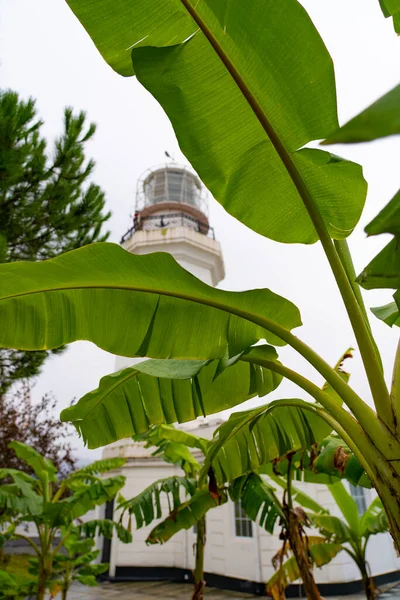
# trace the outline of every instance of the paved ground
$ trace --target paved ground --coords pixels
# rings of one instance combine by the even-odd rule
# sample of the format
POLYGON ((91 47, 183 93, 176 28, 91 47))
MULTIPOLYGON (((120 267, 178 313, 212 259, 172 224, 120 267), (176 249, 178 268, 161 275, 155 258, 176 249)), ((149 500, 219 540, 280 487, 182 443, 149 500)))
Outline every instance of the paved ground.
MULTIPOLYGON (((68 595, 68 600, 148 600, 163 599, 170 600, 174 599, 179 600, 190 600, 193 589, 191 584, 160 582, 137 582, 133 583, 108 583, 102 584, 96 588, 89 588, 81 586, 74 588, 68 595)), ((254 600, 255 596, 241 593, 218 590, 214 588, 205 588, 205 600, 239 600, 252 599, 254 600)))
MULTIPOLYGON (((73 588, 68 596, 69 600, 153 600, 157 599, 176 600, 190 600, 192 592, 192 586, 188 584, 160 582, 136 582, 134 583, 118 583, 114 584, 108 583, 103 584, 96 588, 89 588, 81 586, 73 588)), ((205 600, 234 600, 257 599, 252 595, 235 592, 225 591, 205 587, 205 600)), ((400 600, 400 586, 398 582, 397 584, 391 584, 382 588, 383 593, 379 596, 379 600, 400 600)), ((338 597, 330 597, 326 600, 365 600, 365 596, 361 594, 338 597)))

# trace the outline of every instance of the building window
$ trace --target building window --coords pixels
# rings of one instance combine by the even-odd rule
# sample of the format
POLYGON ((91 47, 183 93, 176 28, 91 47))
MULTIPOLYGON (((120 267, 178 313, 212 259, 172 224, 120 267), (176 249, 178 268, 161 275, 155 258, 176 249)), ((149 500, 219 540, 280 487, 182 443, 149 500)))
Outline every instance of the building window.
POLYGON ((365 491, 363 487, 361 486, 353 486, 352 484, 348 484, 350 485, 350 491, 351 495, 355 501, 357 506, 359 515, 363 515, 365 512, 367 507, 366 504, 365 491))
POLYGON ((247 537, 251 538, 253 535, 252 522, 246 514, 243 509, 240 501, 235 504, 235 535, 238 537, 247 537))

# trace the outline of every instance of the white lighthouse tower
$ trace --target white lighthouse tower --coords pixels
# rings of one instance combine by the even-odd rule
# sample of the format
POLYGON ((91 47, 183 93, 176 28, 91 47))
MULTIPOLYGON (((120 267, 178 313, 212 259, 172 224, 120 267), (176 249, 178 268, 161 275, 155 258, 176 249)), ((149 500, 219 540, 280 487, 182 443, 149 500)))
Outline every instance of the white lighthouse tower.
POLYGON ((224 277, 224 267, 220 244, 215 239, 214 230, 209 226, 207 194, 198 177, 186 168, 177 166, 173 163, 146 172, 138 182, 133 226, 123 237, 121 241, 123 248, 135 254, 145 254, 156 251, 169 252, 186 269, 209 285, 217 285, 224 277))
MULTIPOLYGON (((147 171, 139 180, 137 185, 136 202, 132 226, 122 237, 121 244, 127 251, 140 255, 156 252, 169 252, 180 265, 207 284, 215 286, 224 278, 225 274, 221 248, 209 223, 207 193, 198 177, 187 168, 172 163, 147 171)), ((132 364, 135 360, 117 357, 116 368, 120 369, 132 364)))

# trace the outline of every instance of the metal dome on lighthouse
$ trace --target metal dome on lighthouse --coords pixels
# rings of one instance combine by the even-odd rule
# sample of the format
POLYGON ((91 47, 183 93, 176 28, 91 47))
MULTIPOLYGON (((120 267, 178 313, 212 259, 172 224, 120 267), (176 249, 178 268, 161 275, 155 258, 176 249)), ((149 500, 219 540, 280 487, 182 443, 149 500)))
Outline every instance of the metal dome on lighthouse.
POLYGON ((137 186, 135 209, 132 226, 122 238, 121 243, 126 250, 136 254, 144 254, 157 251, 169 252, 186 269, 210 285, 215 285, 224 278, 225 273, 220 244, 216 241, 214 231, 209 222, 207 192, 197 175, 187 168, 172 162, 146 171, 139 180, 137 186))
POLYGON ((214 236, 213 230, 209 227, 207 194, 198 177, 185 167, 180 167, 174 164, 169 164, 146 172, 139 180, 137 186, 134 226, 124 235, 122 242, 135 231, 156 229, 162 227, 168 227, 187 226, 203 234, 214 236))

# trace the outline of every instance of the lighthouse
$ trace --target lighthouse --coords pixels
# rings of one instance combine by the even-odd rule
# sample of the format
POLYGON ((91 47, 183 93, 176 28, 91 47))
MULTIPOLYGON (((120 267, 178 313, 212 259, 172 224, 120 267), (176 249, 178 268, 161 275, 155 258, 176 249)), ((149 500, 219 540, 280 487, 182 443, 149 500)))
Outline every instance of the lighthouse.
MULTIPOLYGON (((122 237, 121 244, 124 249, 134 254, 142 255, 154 252, 169 252, 182 267, 209 285, 216 286, 225 276, 224 265, 220 243, 215 239, 215 232, 209 222, 209 217, 207 192, 200 180, 192 171, 185 167, 172 163, 146 171, 139 180, 137 186, 135 208, 131 227, 122 237)), ((135 360, 117 356, 116 365, 117 370, 133 364, 135 360)))
POLYGON ((215 286, 224 278, 225 273, 220 244, 215 238, 214 231, 209 222, 207 193, 198 177, 187 168, 171 164, 147 171, 139 180, 137 185, 136 202, 132 226, 122 238, 121 243, 126 250, 135 254, 145 254, 158 251, 170 253, 182 266, 207 284, 215 286))

